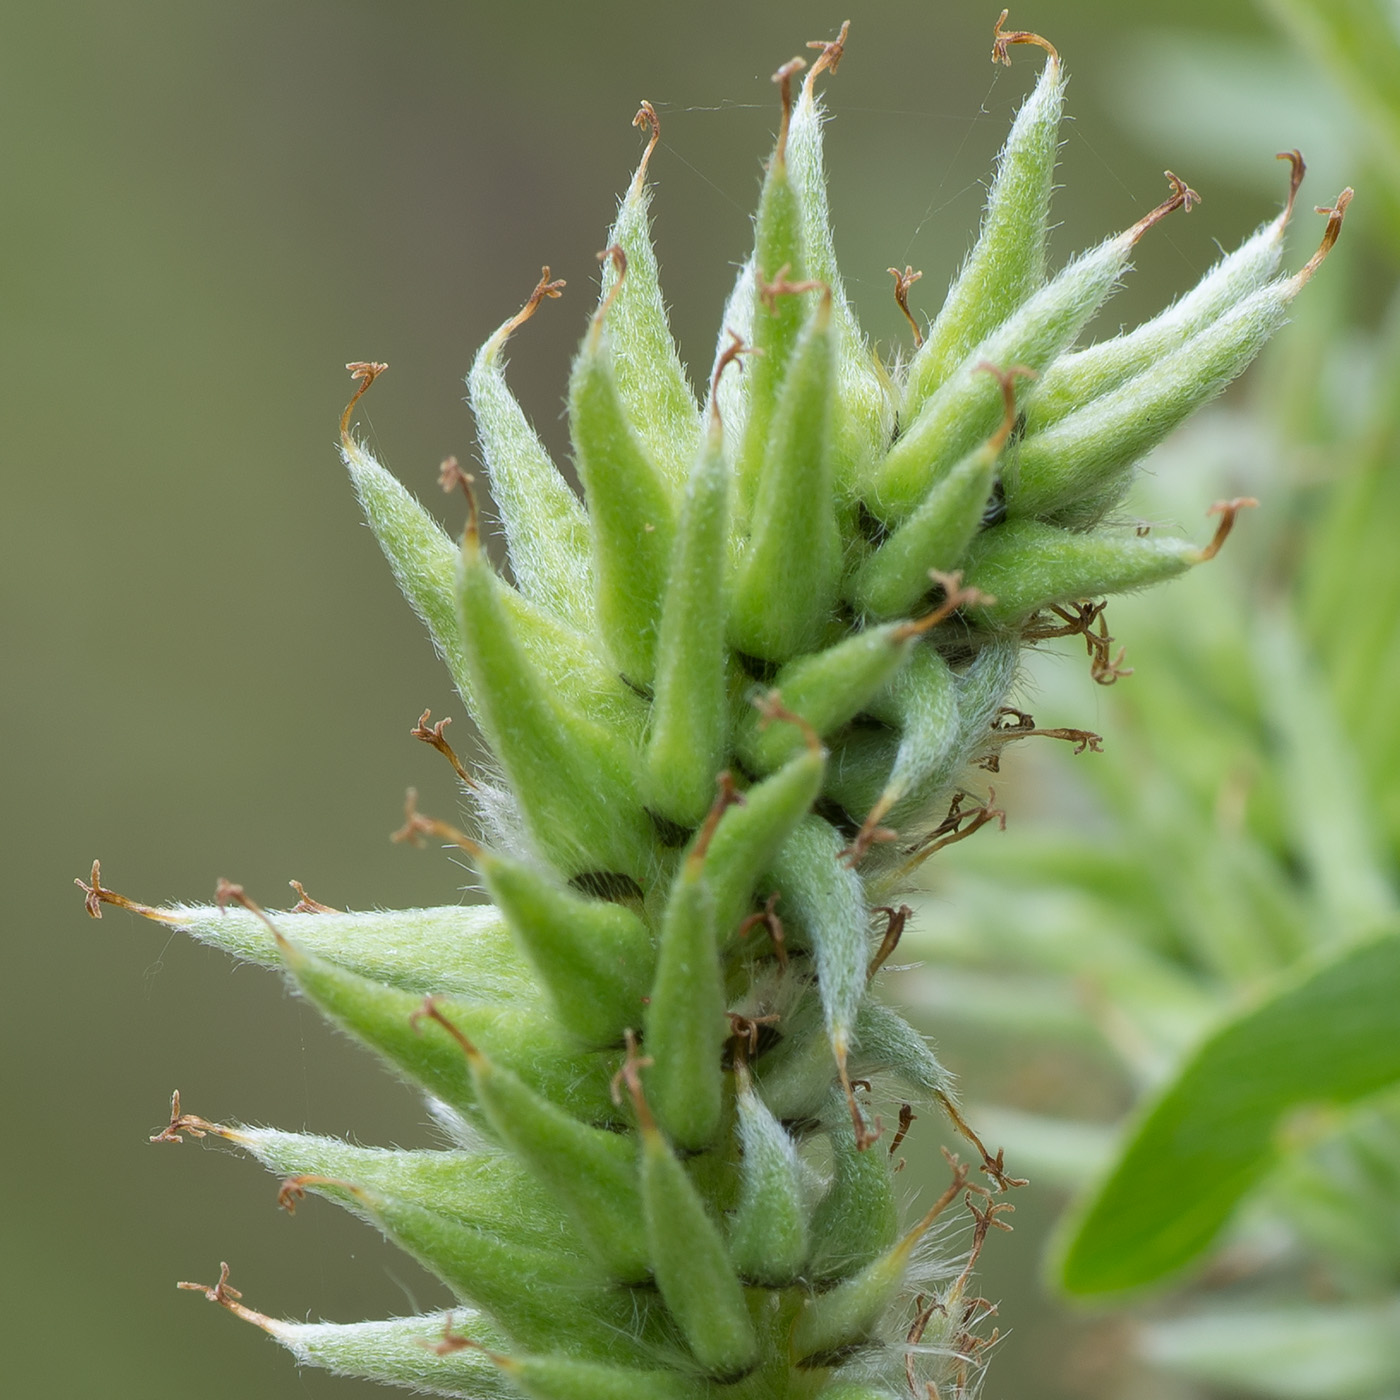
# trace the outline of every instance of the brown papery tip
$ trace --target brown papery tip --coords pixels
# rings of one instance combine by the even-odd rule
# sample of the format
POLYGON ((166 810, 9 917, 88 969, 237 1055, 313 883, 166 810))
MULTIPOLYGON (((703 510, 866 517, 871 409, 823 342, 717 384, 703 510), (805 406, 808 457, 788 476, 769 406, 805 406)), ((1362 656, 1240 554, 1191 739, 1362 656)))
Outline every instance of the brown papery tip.
POLYGON ((238 1317, 274 1335, 278 1334, 282 1326, 272 1319, 248 1307, 241 1302, 242 1293, 228 1284, 229 1268, 227 1262, 221 1262, 219 1279, 215 1285, 186 1282, 177 1283, 177 1289, 200 1292, 210 1301, 218 1304, 238 1317))
POLYGON ((613 1101, 620 1106, 624 1085, 632 1100, 639 1127, 644 1134, 655 1134, 658 1130, 643 1089, 640 1072, 653 1064, 652 1059, 639 1055, 635 1032, 629 1028, 624 1031, 626 1049, 624 1062, 613 1078, 611 1088, 613 1101))
POLYGON ((216 906, 225 911, 229 903, 236 903, 261 921, 272 935, 279 949, 285 952, 290 950, 292 946, 263 909, 246 892, 242 886, 220 877, 216 883, 215 898, 216 906))
POLYGON ((391 841, 397 844, 411 844, 422 847, 424 837, 433 836, 446 844, 455 845, 474 858, 483 854, 480 845, 458 829, 445 822, 425 816, 417 811, 417 789, 410 787, 406 792, 404 812, 405 818, 404 824, 390 836, 391 841))
POLYGON ((994 65, 999 63, 1009 67, 1011 62, 1008 50, 1011 45, 1020 44, 1034 44, 1044 49, 1056 65, 1060 64, 1060 56, 1055 46, 1042 36, 1029 31, 1003 31, 1003 26, 1009 14, 1009 9, 1003 9, 994 28, 994 42, 992 52, 992 61, 994 65))
POLYGON ((727 328, 729 342, 718 357, 711 377, 710 402, 712 420, 717 426, 720 421, 718 398, 718 385, 723 372, 730 364, 734 364, 742 371, 741 355, 760 353, 744 342, 737 332, 727 328))
POLYGON ((1347 209, 1354 196, 1354 190, 1348 186, 1339 195, 1334 206, 1318 206, 1314 212, 1328 216, 1328 221, 1318 248, 1309 260, 1293 279, 1297 287, 1304 285, 1312 276, 1328 255, 1338 239, 1347 209))
POLYGON ((735 785, 731 775, 726 769, 717 776, 716 781, 718 790, 717 795, 702 825, 688 858, 688 865, 694 870, 702 865, 715 832, 724 813, 732 806, 742 806, 746 801, 735 785))
POLYGON ((426 1338, 418 1338, 418 1344, 440 1356, 447 1356, 464 1349, 473 1349, 481 1351, 496 1364, 507 1369, 513 1364, 510 1359, 491 1351, 478 1342, 464 1335, 453 1332, 454 1314, 450 1312, 446 1316, 442 1335, 439 1340, 433 1341, 426 1338))
POLYGON ((290 886, 298 896, 298 901, 290 912, 294 913, 333 914, 343 912, 316 900, 307 894, 300 881, 294 879, 289 881, 290 886))
POLYGON ((806 48, 821 50, 820 56, 813 63, 804 82, 804 98, 811 99, 814 95, 815 79, 825 70, 835 75, 845 51, 845 46, 850 25, 850 20, 844 20, 836 40, 832 41, 808 41, 806 48))
POLYGON ((907 264, 902 274, 897 268, 891 267, 886 270, 895 278, 894 296, 898 306, 911 328, 916 348, 920 348, 925 341, 919 326, 908 305, 908 293, 913 284, 923 277, 922 271, 917 271, 907 264))
POLYGON ((642 99, 638 111, 631 122, 633 126, 640 129, 649 129, 649 138, 633 179, 633 190, 639 192, 644 184, 648 165, 659 139, 660 130, 659 119, 653 105, 648 101, 642 99))
POLYGON ((807 67, 806 61, 800 57, 794 57, 778 69, 772 76, 772 81, 779 86, 782 111, 780 126, 774 154, 774 163, 780 167, 785 164, 787 138, 790 125, 792 105, 791 80, 793 76, 807 67))
POLYGON ((775 721, 790 723, 798 727, 809 750, 819 756, 823 751, 821 740, 815 728, 807 719, 787 708, 782 702, 780 691, 773 689, 755 698, 753 702, 760 715, 759 728, 765 729, 775 721))
POLYGON ((887 789, 868 813, 852 842, 838 853, 838 859, 851 869, 856 868, 865 857, 873 845, 892 842, 898 839, 898 832, 881 824, 884 817, 894 804, 898 793, 887 789))
POLYGON ((166 924, 174 924, 178 921, 167 912, 132 900, 102 886, 100 861, 94 859, 90 873, 90 884, 75 876, 74 884, 85 892, 84 907, 89 916, 95 919, 102 919, 101 905, 107 904, 128 910, 149 919, 166 924))
POLYGON ((462 468, 454 454, 446 458, 439 464, 438 483, 444 493, 450 493, 456 489, 461 488, 468 505, 468 516, 464 531, 464 543, 476 544, 478 536, 479 509, 474 487, 476 478, 462 468))
POLYGON ((1130 245, 1136 243, 1148 229, 1179 208, 1188 213, 1203 198, 1170 170, 1164 172, 1172 190, 1171 196, 1156 207, 1125 232, 1124 236, 1130 245))
POLYGON ((235 1141, 245 1140, 237 1132, 224 1126, 182 1111, 180 1091, 176 1090, 172 1093, 169 1123, 160 1132, 149 1137, 151 1143, 167 1142, 182 1144, 184 1132, 195 1138, 213 1135, 235 1141))
POLYGON ((1296 149, 1277 153, 1276 159, 1290 161, 1290 184, 1285 207, 1280 217, 1280 224, 1285 226, 1291 217, 1298 192, 1306 172, 1306 164, 1301 151, 1296 149))
POLYGON ((349 445, 349 425, 352 412, 357 403, 377 377, 388 369, 388 364, 381 362, 349 362, 346 366, 353 380, 360 382, 345 409, 340 419, 340 433, 343 444, 349 445))
POLYGON ((276 1204, 290 1215, 295 1215, 296 1208, 305 1197, 307 1188, 318 1185, 335 1187, 344 1190, 359 1199, 363 1199, 364 1191, 354 1183, 343 1179, 311 1173, 291 1175, 280 1183, 276 1204))
POLYGON ((1236 498, 1232 500, 1215 502, 1209 509, 1207 514, 1218 514, 1221 518, 1211 541, 1198 553, 1196 562, 1205 562, 1215 558, 1232 531, 1239 511, 1243 509, 1257 507, 1259 503, 1256 498, 1236 498))
POLYGON ((409 1025, 415 1034, 422 1034, 422 1021, 430 1020, 436 1023, 454 1039, 470 1061, 481 1059, 480 1051, 475 1045, 441 1010, 436 997, 428 994, 424 999, 422 1005, 409 1016, 409 1025))
POLYGON ((839 1078, 850 1114, 857 1151, 862 1152, 869 1150, 882 1136, 882 1121, 876 1116, 873 1129, 869 1127, 855 1097, 853 1084, 848 1074, 846 1045, 843 1040, 833 1044, 839 1078))
POLYGON ((823 295, 822 305, 828 312, 831 304, 831 289, 828 283, 819 279, 791 280, 788 275, 791 270, 790 264, 783 264, 771 282, 761 283, 758 288, 758 299, 767 309, 770 315, 777 315, 777 298, 784 296, 797 295, 812 291, 820 291, 823 295))
POLYGON ((929 578, 944 590, 944 599, 938 606, 922 617, 896 628, 891 635, 892 641, 899 643, 927 633, 963 606, 989 606, 995 603, 996 598, 974 587, 963 585, 961 571, 946 572, 930 569, 929 578))
POLYGON ((540 278, 524 306, 495 332, 489 343, 493 351, 498 351, 515 330, 531 319, 544 299, 558 299, 567 285, 564 279, 551 280, 549 265, 543 265, 540 278))
POLYGON ((982 361, 975 367, 976 371, 990 374, 997 380, 1002 392, 1004 403, 1004 418, 1001 426, 989 441, 988 446, 994 451, 1000 451, 1013 431, 1017 416, 1014 388, 1016 377, 1035 379, 1039 377, 1037 371, 1025 365, 1014 365, 1004 371, 989 361, 982 361))
POLYGON ((614 244, 595 255, 601 265, 611 260, 615 275, 614 280, 594 315, 590 332, 591 341, 595 346, 600 335, 603 321, 619 293, 627 273, 627 260, 625 252, 620 245, 614 244))
POLYGON ((431 718, 431 709, 425 709, 420 716, 418 723, 410 732, 411 736, 431 746, 448 759, 459 779, 469 788, 476 789, 478 785, 445 737, 445 730, 452 717, 445 717, 430 727, 428 722, 431 718))

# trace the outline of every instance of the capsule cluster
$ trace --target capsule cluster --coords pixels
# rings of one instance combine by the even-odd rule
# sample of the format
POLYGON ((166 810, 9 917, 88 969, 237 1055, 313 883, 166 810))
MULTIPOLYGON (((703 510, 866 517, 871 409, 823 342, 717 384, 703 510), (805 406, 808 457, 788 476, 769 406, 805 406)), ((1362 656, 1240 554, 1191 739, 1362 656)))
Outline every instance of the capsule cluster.
MULTIPOLYGON (((477 354, 467 382, 511 581, 488 558, 474 501, 456 543, 342 424, 344 462, 399 586, 425 623, 491 753, 490 771, 463 777, 477 836, 411 811, 403 835, 446 839, 471 855, 490 905, 351 915, 313 902, 269 916, 233 886, 215 908, 131 908, 287 974, 299 992, 421 1091, 461 1146, 451 1151, 386 1150, 175 1115, 167 1132, 219 1133, 285 1176, 285 1204, 313 1191, 369 1220, 434 1272, 461 1303, 449 1314, 349 1325, 283 1323, 251 1311, 222 1277, 207 1294, 265 1328, 306 1362, 445 1395, 524 1394, 538 1400, 669 1400, 714 1393, 879 1395, 925 1381, 956 1394, 975 1383, 981 1310, 963 1260, 934 1248, 935 1223, 970 1210, 974 1258, 1015 1182, 958 1116, 947 1078, 921 1036, 866 993, 908 913, 885 903, 911 864, 995 816, 956 788, 969 763, 988 752, 1024 644, 1091 626, 1103 596, 1166 579, 1214 553, 1238 502, 1205 549, 1111 521, 1136 461, 1250 362, 1322 255, 1292 277, 1277 272, 1289 206, 1148 325, 1083 350, 1074 342, 1126 272, 1137 240, 1195 195, 1176 179, 1164 204, 1052 274, 1045 245, 1065 78, 1047 41, 998 26, 994 59, 1027 42, 1045 50, 1044 67, 1003 148, 977 243, 908 361, 889 370, 871 353, 843 288, 828 223, 816 78, 837 68, 846 36, 778 72, 783 114, 755 216, 755 243, 727 305, 707 398, 697 399, 670 337, 650 238, 647 169, 659 128, 649 104, 637 116, 651 137, 603 254, 602 294, 573 366, 568 409, 581 501, 547 454, 504 379, 506 341, 562 285, 548 278, 477 354), (915 1227, 903 1229, 880 1099, 942 1105, 976 1150, 915 1227)), ((125 903, 93 881, 90 904, 125 903)), ((362 392, 383 367, 357 365, 362 392)))

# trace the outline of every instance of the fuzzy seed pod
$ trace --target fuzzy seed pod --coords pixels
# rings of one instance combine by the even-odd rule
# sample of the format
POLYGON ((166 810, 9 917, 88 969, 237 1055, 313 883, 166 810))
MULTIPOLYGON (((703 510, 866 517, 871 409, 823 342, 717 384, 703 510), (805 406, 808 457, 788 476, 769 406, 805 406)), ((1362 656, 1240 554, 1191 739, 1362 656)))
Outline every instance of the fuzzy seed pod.
MULTIPOLYGON (((1247 365, 1335 241, 1350 192, 1336 202, 1319 253, 1292 278, 1276 273, 1287 209, 1155 321, 1095 348, 1071 349, 1152 225, 1196 198, 1183 183, 1134 225, 1047 275, 1044 248, 1066 74, 1052 44, 997 23, 994 60, 1027 43, 1047 55, 999 160, 979 238, 912 359, 886 370, 867 345, 838 267, 826 196, 819 83, 838 69, 848 31, 776 77, 782 111, 746 261, 730 297, 704 407, 693 392, 668 328, 648 219, 659 118, 642 103, 648 145, 607 238, 600 299, 571 370, 568 414, 583 502, 559 474, 504 379, 506 342, 564 288, 548 274, 475 357, 467 384, 508 556, 508 583, 483 548, 471 480, 449 458, 442 484, 466 489, 469 515, 458 546, 350 431, 355 403, 384 366, 351 365, 360 386, 342 421, 343 461, 396 581, 428 629, 492 758, 489 774, 469 775, 426 714, 413 732, 451 757, 469 806, 470 836, 411 807, 400 838, 438 837, 471 856, 490 906, 358 914, 303 900, 273 915, 227 884, 214 907, 151 908, 84 882, 89 912, 119 905, 285 974, 297 991, 424 1093, 463 1143, 455 1152, 368 1149, 318 1137, 212 1124, 175 1109, 159 1140, 222 1135, 286 1177, 284 1201, 316 1192, 370 1221, 436 1273, 458 1304, 448 1315, 338 1326, 274 1321, 243 1304, 224 1273, 205 1295, 270 1333, 302 1362, 441 1395, 538 1400, 712 1400, 742 1394, 883 1400, 907 1387, 967 1395, 981 1346, 955 1326, 976 1257, 1016 1184, 953 1108, 952 1084, 921 1035, 870 995, 908 917, 897 884, 920 861, 1004 817, 970 765, 994 766, 1021 649, 1058 635, 1084 637, 1099 680, 1121 675, 1102 616, 1104 595, 1161 581, 1215 554, 1242 503, 1228 503, 1210 545, 1124 533, 1101 523, 1143 452, 1247 365), (984 1155, 985 1191, 951 1155, 952 1184, 902 1236, 893 1149, 937 1104, 984 1155), (896 1308, 941 1216, 964 1203, 974 1217, 970 1257, 938 1266, 912 1332, 896 1308)), ((906 313, 911 268, 896 283, 906 313)))

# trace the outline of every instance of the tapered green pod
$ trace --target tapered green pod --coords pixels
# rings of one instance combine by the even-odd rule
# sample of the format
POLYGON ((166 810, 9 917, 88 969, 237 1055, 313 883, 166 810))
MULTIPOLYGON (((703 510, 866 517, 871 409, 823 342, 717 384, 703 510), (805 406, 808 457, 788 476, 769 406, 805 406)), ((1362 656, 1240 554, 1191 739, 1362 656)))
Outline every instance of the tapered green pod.
POLYGON ((248 1151, 270 1170, 284 1176, 332 1178, 375 1193, 435 1211, 459 1223, 510 1242, 537 1249, 557 1246, 579 1255, 584 1249, 566 1214, 552 1198, 540 1192, 537 1182, 517 1161, 498 1153, 368 1148, 323 1136, 244 1127, 221 1128, 210 1124, 210 1129, 248 1151))
POLYGON ((528 657, 501 602, 501 584, 479 545, 473 522, 464 535, 459 583, 462 629, 481 725, 508 777, 521 814, 537 847, 568 875, 605 871, 643 877, 652 859, 652 833, 637 794, 639 757, 624 738, 574 711, 528 657))
MULTIPOLYGON (((321 1368, 333 1374, 352 1376, 464 1400, 515 1400, 517 1393, 504 1375, 480 1350, 442 1348, 445 1323, 444 1314, 437 1312, 423 1316, 346 1324, 291 1322, 255 1314, 248 1317, 291 1352, 299 1365, 321 1368)), ((457 1308, 447 1320, 453 1327, 491 1347, 509 1346, 507 1338, 485 1316, 473 1309, 457 1308)))
POLYGON ((545 1188, 552 1192, 594 1254, 614 1278, 637 1282, 648 1273, 648 1258, 636 1181, 636 1148, 627 1137, 593 1127, 534 1092, 520 1077, 488 1059, 457 1030, 454 1034, 466 1056, 479 1104, 497 1133, 545 1188))
POLYGON ((439 1212, 371 1189, 318 1177, 304 1182, 293 1177, 289 1183, 334 1199, 369 1220, 450 1286, 458 1296, 485 1310, 516 1342, 528 1346, 554 1346, 586 1355, 603 1353, 598 1326, 617 1314, 614 1299, 587 1256, 571 1256, 558 1247, 533 1248, 463 1224, 439 1212))
MULTIPOLYGON (((903 415, 913 417, 977 345, 1044 282, 1045 244, 1065 85, 1059 54, 1038 36, 1024 35, 1016 41, 1040 43, 1048 53, 1039 81, 1017 114, 1000 155, 977 242, 959 272, 921 347, 910 362, 903 398, 903 415)), ((992 58, 1011 64, 1005 45, 999 42, 992 58)))
POLYGON ((648 144, 609 233, 608 246, 622 249, 627 274, 619 280, 619 268, 611 259, 604 262, 601 296, 604 303, 613 298, 607 316, 613 370, 619 395, 633 429, 673 488, 679 490, 688 477, 702 438, 700 411, 673 339, 659 281, 659 270, 650 232, 651 187, 647 179, 649 163, 660 135, 659 119, 651 103, 643 102, 632 124, 649 130, 648 144))
POLYGON ((1152 363, 1151 367, 1021 442, 1003 478, 1008 516, 1070 517, 1087 508, 1092 517, 1122 494, 1130 481, 1132 467, 1192 413, 1215 396, 1245 370, 1283 322, 1298 287, 1293 278, 1277 280, 1243 298, 1210 325, 1152 363))
MULTIPOLYGON (((813 1216, 811 1227, 812 1246, 811 1277, 821 1280, 847 1277, 867 1265, 894 1243, 900 1224, 890 1154, 881 1147, 862 1149, 852 1128, 843 1125, 829 1132, 833 1153, 833 1177, 813 1216)), ((830 1104, 831 1113, 841 1113, 842 1104, 830 1104)))
POLYGON ((719 1227, 649 1113, 635 1077, 632 1082, 641 1136, 640 1184, 652 1271, 661 1294, 698 1364, 715 1379, 738 1379, 758 1360, 758 1343, 740 1282, 728 1257, 719 1227))
POLYGON ((645 1047, 652 1064, 644 1078, 654 1114, 671 1139, 682 1149, 695 1152, 711 1144, 719 1128, 722 1110, 721 1052, 730 1032, 725 1013, 725 995, 716 939, 714 902, 705 877, 703 834, 674 879, 662 921, 656 973, 645 1011, 645 1047))
POLYGON ((772 875, 776 886, 782 893, 782 908, 796 920, 814 954, 827 1031, 838 1062, 843 1064, 851 1046, 853 1026, 865 987, 869 948, 867 905, 859 876, 840 858, 846 843, 828 822, 810 815, 801 821, 773 860, 772 875))
MULTIPOLYGON (((867 629, 820 652, 797 658, 778 671, 773 683, 785 707, 806 721, 822 737, 853 718, 902 667, 919 633, 914 624, 895 624, 867 629)), ((795 725, 767 723, 755 709, 744 717, 736 737, 736 749, 747 768, 759 773, 771 773, 803 746, 803 736, 795 725)))
POLYGON ((829 289, 823 291, 802 332, 777 406, 757 485, 749 539, 739 565, 730 611, 729 636, 736 649, 753 657, 781 661, 820 644, 835 602, 841 562, 834 490, 830 411, 834 358, 829 289))
POLYGON ((729 1226, 729 1254, 741 1277, 750 1282, 779 1288, 794 1282, 806 1263, 809 1247, 803 1170, 793 1141, 756 1092, 746 1067, 736 1067, 736 1102, 742 1155, 740 1200, 729 1226))
MULTIPOLYGON (((478 1123, 478 1097, 459 1048, 435 1026, 418 1035, 412 1021, 424 998, 356 975, 289 944, 283 948, 285 966, 299 989, 329 1018, 377 1052, 392 1068, 425 1088, 478 1123)), ((586 1051, 538 1005, 525 1007, 446 1000, 441 1003, 453 1021, 527 1079, 536 1093, 568 1102, 590 1121, 608 1123, 619 1117, 608 1088, 614 1066, 598 1055, 586 1051)))
POLYGON ((514 581, 522 594, 580 630, 588 630, 592 620, 593 590, 588 522, 578 500, 554 464, 505 381, 504 347, 512 332, 529 319, 544 298, 560 296, 563 282, 551 282, 548 266, 523 309, 502 325, 477 353, 467 379, 469 405, 475 418, 482 455, 490 477, 492 498, 501 516, 514 581))
MULTIPOLYGON (((734 297, 747 299, 746 316, 755 356, 743 383, 743 430, 736 461, 739 513, 745 520, 752 512, 760 478, 769 453, 769 441, 777 409, 807 312, 800 296, 780 294, 783 285, 799 285, 808 277, 801 205, 789 177, 786 152, 791 106, 791 75, 805 65, 798 58, 780 69, 773 79, 781 85, 783 108, 779 135, 765 175, 755 221, 755 244, 749 267, 741 273, 734 297)), ((743 336, 745 327, 726 319, 726 324, 743 336)))
POLYGON ((1184 540, 1098 531, 1084 534, 1029 519, 1009 521, 979 536, 967 558, 968 582, 997 601, 977 605, 974 611, 989 623, 1008 626, 1022 621, 1040 609, 1077 600, 1134 590, 1175 576, 1212 557, 1229 532, 1239 505, 1254 503, 1240 501, 1221 504, 1222 521, 1211 544, 1201 549, 1184 540))
MULTIPOLYGON (((279 911, 272 915, 279 929, 298 947, 357 975, 409 992, 451 995, 467 1000, 537 1002, 540 994, 530 965, 521 957, 501 912, 487 905, 456 905, 417 910, 347 912, 331 909, 279 911)), ((283 961, 274 937, 262 920, 244 909, 212 906, 175 906, 138 912, 242 959, 266 967, 280 967, 283 961)))
POLYGON ((1265 284, 1276 273, 1282 254, 1284 237, 1304 170, 1301 154, 1294 150, 1280 157, 1291 161, 1292 175, 1288 200, 1282 212, 1229 254, 1221 258, 1199 282, 1164 311, 1131 331, 1061 356, 1046 372, 1028 399, 1025 412, 1027 434, 1036 434, 1150 368, 1265 284))
POLYGON ((731 474, 719 420, 713 416, 687 487, 662 612, 650 730, 646 750, 646 792, 649 809, 682 826, 696 826, 712 801, 715 777, 724 765, 728 728, 725 631, 728 605, 729 503, 731 474))
POLYGON ((559 885, 536 866, 481 849, 474 859, 489 894, 506 918, 521 947, 539 974, 559 1021, 589 1045, 621 1044, 623 1030, 637 1022, 654 969, 655 952, 650 931, 637 913, 617 903, 583 897, 559 885))
POLYGON ((831 288, 834 331, 838 347, 832 414, 833 470, 839 496, 848 497, 887 443, 894 417, 894 404, 889 377, 868 345, 848 299, 836 256, 827 199, 822 136, 825 114, 815 90, 815 79, 824 71, 834 72, 843 54, 848 25, 843 25, 839 38, 827 45, 809 70, 790 120, 786 150, 787 170, 801 213, 807 275, 831 288))
POLYGON ((743 792, 742 802, 729 808, 718 823, 706 855, 706 878, 714 904, 717 935, 722 947, 730 946, 758 885, 780 849, 819 795, 825 770, 826 754, 816 742, 810 745, 771 776, 743 792))
POLYGON ((937 481, 993 433, 1003 410, 1003 398, 996 380, 981 370, 987 364, 1008 373, 1015 369, 1038 375, 1069 346, 1114 289, 1127 268, 1133 247, 1146 231, 1175 209, 1189 206, 1196 195, 1173 176, 1173 195, 1127 230, 1079 256, 1017 308, 973 349, 928 399, 874 471, 866 499, 869 508, 881 521, 896 522, 911 513, 937 481))
MULTIPOLYGON (((637 687, 650 687, 675 525, 674 490, 633 428, 620 394, 612 360, 611 339, 605 325, 611 299, 605 299, 575 361, 570 382, 570 421, 576 464, 583 484, 592 532, 596 619, 603 639, 621 673, 637 687)), ((624 276, 624 262, 614 275, 624 276)))
POLYGON ((899 1291, 914 1250, 947 1201, 939 1203, 897 1243, 853 1275, 826 1292, 809 1297, 799 1315, 791 1335, 794 1356, 809 1363, 837 1354, 866 1340, 899 1291))
POLYGON ((511 1383, 532 1400, 700 1400, 706 1390, 703 1381, 672 1371, 606 1365, 567 1357, 541 1356, 496 1356, 494 1360, 511 1383))
POLYGON ((950 573, 959 566, 989 507, 997 464, 1016 423, 1015 376, 1025 368, 1021 365, 1004 372, 988 362, 978 367, 996 377, 1002 392, 1004 415, 1003 422, 983 446, 978 447, 932 486, 922 502, 861 567, 849 592, 857 607, 867 614, 882 618, 910 611, 927 592, 931 574, 950 573))

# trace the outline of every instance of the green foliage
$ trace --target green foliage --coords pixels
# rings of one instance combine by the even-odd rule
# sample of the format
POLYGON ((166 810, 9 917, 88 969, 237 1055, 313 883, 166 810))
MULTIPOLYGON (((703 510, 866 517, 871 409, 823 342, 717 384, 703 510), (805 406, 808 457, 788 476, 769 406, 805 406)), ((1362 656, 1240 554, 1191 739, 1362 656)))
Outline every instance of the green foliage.
POLYGON ((240 907, 151 911, 91 885, 89 909, 119 903, 268 965, 397 1072, 448 1109, 470 1149, 452 1153, 379 1152, 175 1115, 164 1136, 218 1132, 289 1173, 282 1197, 327 1196, 380 1228, 441 1279, 466 1311, 348 1328, 296 1326, 260 1316, 223 1280, 208 1295, 282 1340, 302 1360, 441 1393, 495 1395, 503 1386, 539 1400, 680 1400, 718 1394, 866 1399, 911 1378, 962 1396, 977 1382, 976 1306, 965 1297, 973 1265, 1014 1184, 952 1107, 951 1085, 923 1039, 868 992, 908 913, 883 903, 911 868, 997 814, 956 785, 970 762, 996 751, 997 723, 1023 649, 1057 627, 1060 606, 1138 588, 1213 557, 1233 517, 1205 549, 1100 522, 1104 504, 1148 445, 1218 389, 1258 350, 1308 276, 1340 224, 1340 206, 1318 258, 1286 281, 1271 277, 1273 243, 1099 365, 1055 368, 1127 270, 1135 243, 1192 193, 1173 178, 1173 194, 1132 226, 1046 278, 1043 259, 1064 78, 1058 54, 1042 38, 997 30, 996 57, 1025 42, 1048 54, 996 173, 982 231, 925 342, 903 371, 875 362, 846 299, 828 227, 816 78, 836 69, 846 32, 820 52, 795 100, 798 59, 777 73, 782 117, 706 407, 690 388, 669 332, 649 236, 650 142, 610 235, 599 301, 570 376, 569 423, 581 505, 555 471, 504 379, 506 341, 560 286, 547 271, 522 311, 490 338, 468 376, 511 580, 483 545, 472 482, 452 462, 444 486, 465 487, 469 517, 457 548, 342 424, 344 459, 391 570, 445 658, 491 755, 490 772, 464 780, 477 837, 417 813, 403 837, 437 837, 474 860, 493 907, 489 911, 333 912, 311 903, 269 917, 235 886, 220 901, 240 907), (874 1107, 936 1099, 980 1154, 991 1190, 969 1187, 967 1166, 914 1228, 901 1233, 894 1181, 874 1107), (934 1227, 955 1204, 973 1213, 972 1245, 963 1263, 939 1257, 934 1227), (1053 388, 1058 422, 1041 428, 1039 457, 1019 422, 1024 405, 1053 388), (1142 386, 1145 344, 1172 369, 1163 385, 1142 386), (909 1310, 910 1285, 923 1279, 928 1305, 909 1310))

